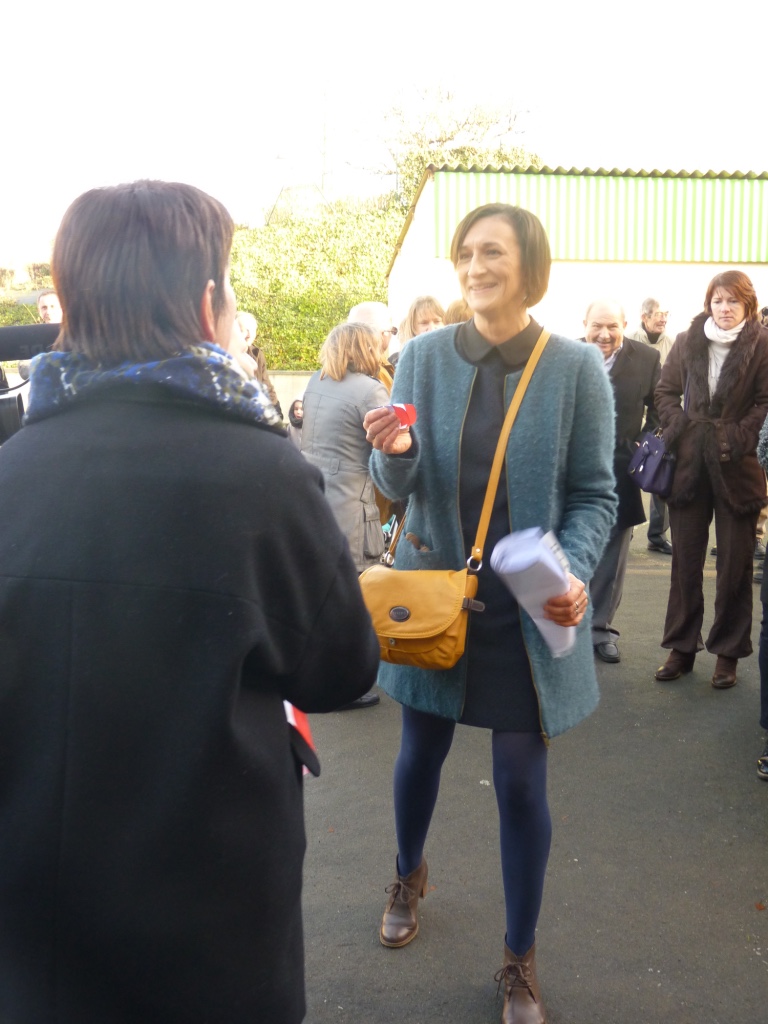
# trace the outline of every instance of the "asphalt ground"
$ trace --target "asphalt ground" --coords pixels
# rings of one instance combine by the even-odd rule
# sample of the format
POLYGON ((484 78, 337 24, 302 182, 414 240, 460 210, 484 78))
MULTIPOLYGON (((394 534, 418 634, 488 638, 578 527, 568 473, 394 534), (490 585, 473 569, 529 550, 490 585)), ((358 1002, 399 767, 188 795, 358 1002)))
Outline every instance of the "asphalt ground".
MULTIPOLYGON (((548 1024, 766 1024, 768 1016, 768 785, 757 778, 754 765, 764 737, 758 723, 759 676, 756 653, 739 664, 738 686, 722 692, 710 687, 715 656, 700 654, 693 673, 673 683, 656 683, 652 672, 666 657, 659 647, 667 599, 670 558, 647 551, 644 525, 633 539, 623 601, 615 624, 620 630, 621 664, 598 664, 602 703, 589 719, 550 744, 548 788, 555 832, 536 947, 548 1024)), ((308 1024, 499 1024, 502 1003, 492 976, 502 965, 504 917, 495 798, 491 783, 490 734, 484 730, 460 726, 443 772, 441 790, 427 846, 430 892, 420 904, 420 933, 408 947, 392 950, 379 945, 378 930, 396 855, 391 795, 392 768, 399 744, 399 706, 383 694, 378 708, 311 717, 323 769, 321 778, 306 781, 307 849, 304 892, 308 1024)), ((705 584, 709 626, 713 598, 714 558, 708 557, 705 584)), ((759 588, 755 586, 754 646, 759 632, 759 588)))

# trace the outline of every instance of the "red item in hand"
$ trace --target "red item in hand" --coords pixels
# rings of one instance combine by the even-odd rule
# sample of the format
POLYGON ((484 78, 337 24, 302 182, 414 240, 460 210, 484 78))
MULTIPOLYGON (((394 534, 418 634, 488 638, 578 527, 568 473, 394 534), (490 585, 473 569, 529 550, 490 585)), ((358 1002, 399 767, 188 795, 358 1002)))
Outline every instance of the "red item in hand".
POLYGON ((401 426, 406 427, 413 425, 417 419, 417 413, 415 407, 411 404, 401 404, 397 403, 390 406, 397 416, 401 426))

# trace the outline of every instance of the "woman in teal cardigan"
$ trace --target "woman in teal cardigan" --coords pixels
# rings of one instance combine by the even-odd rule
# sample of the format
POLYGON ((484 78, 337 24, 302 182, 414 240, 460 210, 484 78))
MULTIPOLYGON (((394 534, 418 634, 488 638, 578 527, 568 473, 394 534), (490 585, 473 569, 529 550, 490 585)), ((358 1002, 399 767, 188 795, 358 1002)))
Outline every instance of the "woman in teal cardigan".
MULTIPOLYGON (((493 777, 499 811, 507 928, 503 967, 497 978, 506 986, 502 1021, 542 1024, 545 1020, 535 969, 535 934, 551 837, 551 821, 546 798, 547 739, 576 724, 593 710, 598 700, 586 586, 599 560, 615 515, 613 401, 609 382, 595 348, 552 335, 540 359, 512 430, 491 520, 477 598, 485 604, 485 612, 472 613, 466 653, 452 669, 438 672, 382 663, 379 685, 402 705, 403 732, 393 780, 398 848, 395 879, 379 933, 384 946, 403 947, 418 932, 417 903, 428 887, 423 850, 438 791, 441 767, 450 748, 456 722, 492 729, 493 777), (489 567, 492 546, 508 532, 531 527, 554 531, 570 562, 570 590, 546 605, 547 617, 564 626, 578 626, 575 648, 566 657, 554 659, 537 628, 489 567)), ((456 229, 450 253, 473 320, 414 339, 402 352, 391 400, 415 405, 419 419, 412 430, 403 429, 389 406, 369 412, 363 424, 374 448, 370 467, 375 484, 389 497, 408 500, 407 530, 412 542, 399 544, 395 566, 400 569, 463 569, 473 542, 503 416, 542 328, 527 313, 546 293, 551 260, 546 233, 536 217, 517 207, 493 203, 471 212, 456 229)))

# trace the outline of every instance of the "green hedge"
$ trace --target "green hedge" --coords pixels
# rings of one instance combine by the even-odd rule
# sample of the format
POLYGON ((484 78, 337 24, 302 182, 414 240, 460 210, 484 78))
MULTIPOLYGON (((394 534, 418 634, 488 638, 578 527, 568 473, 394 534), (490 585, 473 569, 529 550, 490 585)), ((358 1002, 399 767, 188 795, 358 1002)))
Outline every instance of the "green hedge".
POLYGON ((318 367, 317 353, 330 328, 345 320, 351 306, 363 301, 386 301, 386 272, 403 220, 403 212, 389 201, 362 203, 337 202, 303 215, 287 214, 261 228, 238 228, 233 244, 232 279, 239 307, 253 313, 259 322, 259 334, 270 369, 312 371, 318 367))
POLYGON ((0 326, 11 326, 32 324, 39 322, 36 305, 17 304, 6 300, 7 301, 0 301, 0 326))

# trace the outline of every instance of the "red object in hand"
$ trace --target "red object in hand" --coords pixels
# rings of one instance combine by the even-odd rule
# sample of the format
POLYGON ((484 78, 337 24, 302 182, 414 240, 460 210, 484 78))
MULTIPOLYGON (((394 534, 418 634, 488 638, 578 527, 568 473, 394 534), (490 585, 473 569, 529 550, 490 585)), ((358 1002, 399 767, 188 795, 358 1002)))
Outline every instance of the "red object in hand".
POLYGON ((398 403, 390 406, 397 416, 401 426, 406 427, 413 425, 417 419, 417 413, 415 407, 411 404, 402 404, 398 403))

